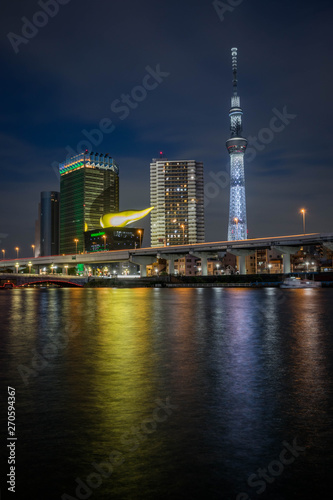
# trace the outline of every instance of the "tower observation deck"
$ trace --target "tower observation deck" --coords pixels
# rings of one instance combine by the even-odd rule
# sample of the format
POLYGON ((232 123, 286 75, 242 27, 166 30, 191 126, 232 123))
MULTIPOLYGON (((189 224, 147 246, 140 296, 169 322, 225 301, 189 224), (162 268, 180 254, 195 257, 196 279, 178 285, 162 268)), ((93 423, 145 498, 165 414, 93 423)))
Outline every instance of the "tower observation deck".
POLYGON ((246 208, 245 185, 244 162, 244 156, 247 145, 247 141, 242 135, 242 117, 243 113, 240 104, 240 98, 237 92, 237 48, 231 48, 232 61, 233 83, 233 95, 231 98, 231 108, 229 112, 230 120, 230 138, 226 141, 226 145, 230 158, 230 198, 229 211, 228 234, 228 240, 242 240, 247 239, 247 225, 246 208))

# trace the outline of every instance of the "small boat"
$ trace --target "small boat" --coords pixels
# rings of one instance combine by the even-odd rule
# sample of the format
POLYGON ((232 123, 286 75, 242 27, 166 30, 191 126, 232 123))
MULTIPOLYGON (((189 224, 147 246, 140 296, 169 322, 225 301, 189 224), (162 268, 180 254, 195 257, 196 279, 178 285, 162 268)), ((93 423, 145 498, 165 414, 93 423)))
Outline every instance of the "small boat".
POLYGON ((303 288, 320 288, 321 286, 321 282, 313 281, 296 277, 288 277, 290 278, 286 278, 280 286, 280 288, 298 288, 296 289, 303 288))

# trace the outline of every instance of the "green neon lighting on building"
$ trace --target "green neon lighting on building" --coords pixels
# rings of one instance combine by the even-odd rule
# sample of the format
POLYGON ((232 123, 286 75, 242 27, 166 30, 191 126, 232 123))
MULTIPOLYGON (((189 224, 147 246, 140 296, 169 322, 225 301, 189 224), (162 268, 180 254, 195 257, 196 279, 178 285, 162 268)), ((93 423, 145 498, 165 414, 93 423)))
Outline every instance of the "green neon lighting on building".
POLYGON ((97 233, 91 234, 91 237, 96 237, 100 236, 105 235, 105 232, 101 232, 97 233))

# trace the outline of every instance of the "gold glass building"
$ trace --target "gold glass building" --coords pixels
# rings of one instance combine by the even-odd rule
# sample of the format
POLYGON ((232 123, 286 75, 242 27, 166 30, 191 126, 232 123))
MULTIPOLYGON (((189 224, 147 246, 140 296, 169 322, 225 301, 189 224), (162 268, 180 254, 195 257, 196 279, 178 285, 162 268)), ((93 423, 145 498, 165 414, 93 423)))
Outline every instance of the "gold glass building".
POLYGON ((60 254, 72 254, 84 251, 84 232, 100 227, 100 219, 103 214, 119 211, 119 169, 112 157, 107 154, 91 153, 87 151, 68 159, 59 165, 60 175, 60 254))

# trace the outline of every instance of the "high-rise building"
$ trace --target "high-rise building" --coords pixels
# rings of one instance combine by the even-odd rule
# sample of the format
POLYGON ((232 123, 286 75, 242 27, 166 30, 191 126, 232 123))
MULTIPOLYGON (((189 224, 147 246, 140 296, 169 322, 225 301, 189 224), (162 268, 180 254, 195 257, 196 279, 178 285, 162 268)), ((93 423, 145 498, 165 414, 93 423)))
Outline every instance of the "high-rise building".
POLYGON ((57 255, 59 254, 59 201, 60 193, 53 191, 45 191, 41 192, 40 211, 40 256, 57 255))
POLYGON ((116 250, 125 249, 131 249, 140 248, 144 233, 144 228, 112 227, 107 227, 109 228, 88 231, 84 233, 85 241, 85 250, 88 252, 95 252, 116 250))
POLYGON ((41 204, 39 201, 38 206, 38 215, 36 220, 35 221, 35 234, 33 250, 34 252, 34 257, 39 257, 40 255, 40 228, 41 208, 41 204))
POLYGON ((170 160, 162 158, 153 160, 150 166, 150 194, 151 206, 155 207, 151 213, 151 247, 167 245, 178 245, 204 242, 204 194, 203 163, 192 160, 170 160))
POLYGON ((100 219, 104 214, 119 211, 119 169, 112 157, 107 154, 91 153, 85 152, 70 158, 59 165, 60 175, 60 192, 61 196, 60 213, 60 254, 66 254, 84 251, 84 232, 95 229, 100 228, 100 219))
POLYGON ((229 212, 228 235, 228 240, 242 240, 247 239, 247 224, 246 207, 245 186, 244 163, 244 156, 247 145, 247 141, 242 135, 242 110, 240 106, 240 98, 237 93, 237 48, 231 48, 232 60, 233 82, 233 95, 231 99, 231 108, 229 112, 230 120, 230 125, 231 135, 226 144, 230 158, 230 199, 229 212))

